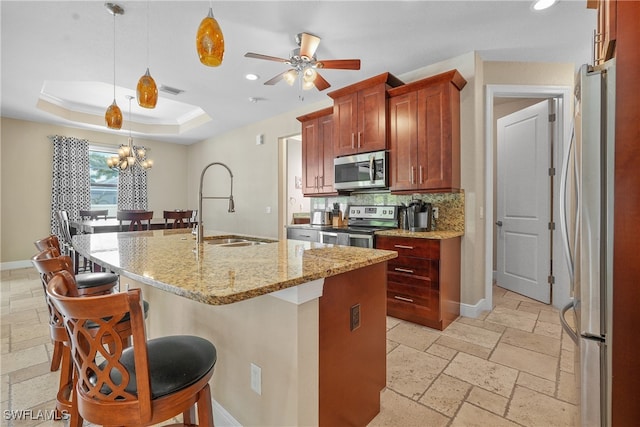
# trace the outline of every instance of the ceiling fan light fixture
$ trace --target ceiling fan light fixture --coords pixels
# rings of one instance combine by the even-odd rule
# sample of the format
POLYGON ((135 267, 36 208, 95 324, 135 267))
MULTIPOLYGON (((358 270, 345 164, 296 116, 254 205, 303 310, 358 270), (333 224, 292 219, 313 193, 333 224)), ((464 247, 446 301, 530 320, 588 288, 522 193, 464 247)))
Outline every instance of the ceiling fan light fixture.
POLYGON ((313 83, 315 80, 317 76, 317 72, 314 68, 310 67, 308 67, 304 69, 303 75, 303 79, 305 83, 313 83))
POLYGON ((156 106, 158 99, 158 89, 156 84, 154 80, 150 74, 149 68, 147 68, 146 72, 139 80, 137 86, 137 97, 139 106, 146 108, 152 109, 156 106))
POLYGON ((196 39, 196 47, 199 58, 202 64, 212 67, 218 66, 223 62, 224 48, 224 38, 220 27, 213 15, 212 7, 210 7, 208 15, 202 20, 197 32, 196 39))
POLYGON ((283 76, 284 81, 291 86, 294 84, 298 74, 296 70, 294 69, 289 69, 283 76))
POLYGON ((305 90, 309 90, 315 87, 314 82, 312 81, 306 81, 303 79, 302 85, 302 89, 305 90))

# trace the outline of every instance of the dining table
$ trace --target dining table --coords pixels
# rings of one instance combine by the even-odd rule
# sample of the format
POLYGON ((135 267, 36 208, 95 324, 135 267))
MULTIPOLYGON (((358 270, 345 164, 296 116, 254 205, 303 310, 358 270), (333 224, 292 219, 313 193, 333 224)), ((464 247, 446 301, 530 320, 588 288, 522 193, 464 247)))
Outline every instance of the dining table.
MULTIPOLYGON (((129 221, 122 221, 122 228, 118 219, 114 218, 106 218, 108 219, 85 220, 72 220, 68 223, 75 232, 71 234, 88 234, 112 232, 128 231, 129 221)), ((151 230, 165 229, 166 225, 166 222, 164 218, 152 218, 150 225, 151 230)))

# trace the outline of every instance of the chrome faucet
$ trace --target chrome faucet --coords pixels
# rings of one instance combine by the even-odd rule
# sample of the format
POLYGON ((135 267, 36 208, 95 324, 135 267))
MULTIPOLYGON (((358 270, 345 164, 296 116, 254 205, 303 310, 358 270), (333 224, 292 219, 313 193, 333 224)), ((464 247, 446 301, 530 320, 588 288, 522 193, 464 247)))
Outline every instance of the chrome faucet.
POLYGON ((229 167, 223 163, 217 162, 213 162, 206 166, 203 170, 200 177, 199 194, 199 200, 198 211, 200 216, 200 220, 197 226, 197 243, 199 244, 203 242, 204 225, 203 220, 204 217, 202 209, 202 199, 228 199, 228 212, 231 213, 235 212, 235 207, 233 197, 233 175, 229 167), (203 197, 203 181, 205 173, 209 167, 214 165, 218 165, 222 166, 228 170, 230 177, 230 197, 213 197, 211 196, 203 197))

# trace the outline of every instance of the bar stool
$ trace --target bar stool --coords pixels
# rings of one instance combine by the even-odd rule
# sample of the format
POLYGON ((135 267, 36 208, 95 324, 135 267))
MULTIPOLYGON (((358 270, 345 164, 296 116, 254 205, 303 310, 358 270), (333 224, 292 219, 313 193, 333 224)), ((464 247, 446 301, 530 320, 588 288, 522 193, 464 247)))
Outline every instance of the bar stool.
MULTIPOLYGON (((90 288, 97 286, 107 286, 110 284, 117 285, 119 279, 116 274, 103 272, 90 272, 88 273, 80 273, 76 274, 76 280, 81 294, 90 293, 95 293, 90 288)), ((59 257, 62 253, 57 235, 50 235, 33 243, 40 252, 40 253, 34 257, 38 259, 59 257), (48 253, 42 253, 48 250, 48 253)), ((75 269, 70 257, 67 257, 70 263, 70 272, 75 273, 75 269)))
MULTIPOLYGON (((72 363, 70 359, 69 342, 67 333, 62 323, 62 317, 48 297, 46 291, 47 284, 57 273, 64 271, 71 275, 74 279, 68 290, 68 296, 75 297, 82 297, 108 294, 113 293, 117 284, 117 275, 110 273, 90 273, 79 276, 93 276, 93 282, 81 288, 73 275, 72 264, 70 257, 65 255, 59 256, 52 256, 56 250, 48 249, 32 257, 32 262, 40 274, 45 293, 45 298, 49 311, 49 317, 50 333, 54 348, 52 358, 51 371, 61 368, 58 392, 56 398, 57 402, 56 409, 58 413, 63 411, 70 412, 72 408, 71 393, 73 380, 72 363), (115 281, 106 280, 111 276, 115 277, 115 281)), ((116 326, 122 333, 122 341, 119 345, 129 347, 129 338, 132 334, 130 324, 126 318, 116 326)), ((149 306, 146 300, 143 304, 143 311, 146 317, 149 306)))
POLYGON ((192 425, 195 420, 195 405, 200 426, 213 426, 213 415, 209 381, 212 377, 217 357, 216 349, 212 343, 199 337, 182 335, 157 338, 147 341, 141 307, 141 289, 132 289, 126 292, 80 298, 69 297, 69 291, 73 286, 73 276, 63 270, 51 279, 47 288, 47 295, 56 309, 60 312, 71 343, 71 354, 77 376, 77 384, 73 387, 71 425, 80 427, 83 419, 91 423, 101 425, 151 425, 170 419, 182 413, 184 425, 192 425), (121 332, 116 327, 127 315, 133 332, 133 346, 126 349, 119 345, 121 332), (117 345, 104 347, 105 339, 111 339, 117 345))
POLYGON ((151 224, 151 220, 153 217, 153 211, 135 210, 126 210, 122 211, 117 211, 117 218, 119 221, 120 226, 120 230, 123 231, 123 221, 130 221, 128 231, 135 231, 144 230, 144 226, 143 222, 147 221, 146 222, 147 226, 146 230, 150 230, 151 224))

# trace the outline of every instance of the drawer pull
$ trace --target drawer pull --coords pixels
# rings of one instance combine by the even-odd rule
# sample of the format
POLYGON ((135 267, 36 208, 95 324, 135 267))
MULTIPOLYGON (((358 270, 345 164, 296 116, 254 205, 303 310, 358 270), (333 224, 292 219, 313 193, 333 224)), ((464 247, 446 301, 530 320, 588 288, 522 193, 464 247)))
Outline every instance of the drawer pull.
POLYGON ((408 298, 399 296, 394 296, 394 298, 399 300, 412 303, 414 302, 413 299, 408 298))
POLYGON ((413 274, 414 272, 413 270, 401 268, 395 267, 397 268, 394 268, 395 271, 408 273, 413 274))
POLYGON ((393 246, 396 248, 407 249, 411 249, 411 250, 415 248, 413 246, 401 245, 397 245, 397 244, 393 246))

